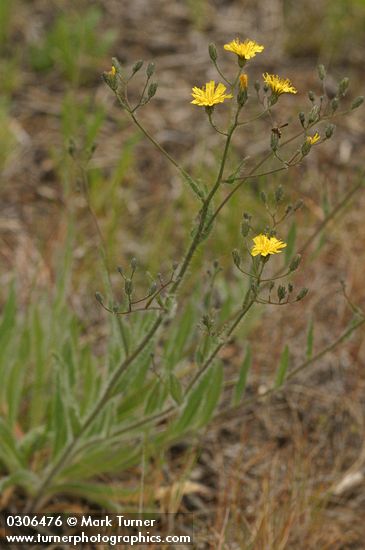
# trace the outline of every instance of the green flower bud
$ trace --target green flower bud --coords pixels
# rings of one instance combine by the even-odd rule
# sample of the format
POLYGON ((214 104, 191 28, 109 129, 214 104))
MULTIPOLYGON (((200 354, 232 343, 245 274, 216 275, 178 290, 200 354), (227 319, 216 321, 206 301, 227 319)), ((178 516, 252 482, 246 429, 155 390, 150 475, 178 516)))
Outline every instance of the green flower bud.
POLYGON ((133 271, 136 269, 137 265, 137 260, 134 256, 131 260, 130 265, 133 271))
POLYGON ((282 186, 283 185, 279 185, 279 186, 275 191, 275 199, 277 203, 281 202, 281 201, 283 198, 284 194, 284 190, 282 186))
POLYGON ((96 300, 101 304, 103 304, 103 296, 98 292, 96 292, 95 295, 96 300))
POLYGON ((130 296, 132 294, 133 290, 133 284, 132 280, 128 278, 128 279, 125 280, 125 291, 128 296, 130 296))
POLYGON ((293 206, 290 204, 286 207, 285 214, 287 215, 293 210, 293 206))
POLYGON ((301 148, 301 152, 303 156, 303 157, 309 154, 309 153, 311 149, 311 145, 310 141, 306 140, 303 144, 301 148))
POLYGON ((319 77, 322 82, 325 79, 326 75, 326 70, 323 64, 319 64, 317 68, 319 77))
POLYGON ((151 99, 156 93, 158 85, 156 82, 152 82, 154 83, 151 83, 148 89, 148 98, 151 99))
POLYGON ((339 103, 339 99, 336 97, 332 99, 330 104, 331 106, 332 111, 333 113, 337 110, 339 103))
POLYGON ((316 101, 315 100, 315 95, 313 91, 309 91, 308 94, 309 100, 312 102, 316 101))
POLYGON ((299 199, 295 204, 293 208, 294 208, 294 211, 296 211, 303 207, 304 203, 302 199, 299 199))
POLYGON ((243 218, 246 220, 250 221, 252 219, 252 215, 246 212, 243 213, 243 218))
POLYGON ((294 288, 293 284, 291 283, 289 283, 288 286, 288 292, 291 293, 293 292, 294 288))
POLYGON ((134 74, 138 72, 141 68, 143 65, 143 60, 139 60, 133 65, 132 69, 132 73, 134 74))
POLYGON ((271 139, 270 146, 273 152, 274 150, 274 152, 278 149, 279 141, 279 136, 277 133, 273 132, 271 134, 271 139))
POLYGON ((289 270, 292 272, 296 270, 299 266, 302 258, 300 254, 297 254, 291 261, 289 266, 289 270))
POLYGON ((353 110, 361 106, 364 101, 364 97, 362 96, 358 96, 360 97, 355 98, 351 105, 351 110, 353 110))
POLYGON ((216 61, 218 56, 217 57, 217 52, 216 47, 214 43, 210 43, 212 44, 209 44, 209 55, 212 61, 214 62, 216 61))
POLYGON ((250 228, 251 230, 250 224, 248 221, 244 220, 241 225, 241 234, 244 238, 245 237, 249 234, 250 228))
POLYGON ((242 106, 246 103, 248 97, 247 90, 248 89, 240 89, 237 96, 237 103, 242 106))
POLYGON ((317 121, 319 117, 319 109, 318 105, 314 105, 311 110, 308 116, 308 120, 309 124, 311 124, 317 121))
POLYGON ((147 67, 146 73, 148 78, 149 78, 154 74, 155 70, 155 64, 152 62, 150 62, 147 67))
POLYGON ((325 135, 327 139, 329 139, 331 138, 333 134, 335 129, 335 125, 331 124, 330 124, 326 127, 325 131, 325 135))
POLYGON ((264 205, 265 204, 267 203, 267 197, 265 192, 263 191, 261 191, 260 194, 260 198, 264 205))
POLYGON ((299 301, 303 299, 308 293, 309 289, 307 288, 302 288, 298 295, 297 294, 296 301, 299 301))
POLYGON ((154 294, 156 291, 158 287, 157 283, 155 282, 153 282, 150 287, 148 293, 149 294, 154 294))
POLYGON ((286 287, 282 285, 279 285, 277 291, 277 293, 279 301, 280 302, 285 298, 286 294, 286 287))
POLYGON ((239 267, 241 262, 241 258, 237 249, 234 249, 232 252, 232 256, 234 264, 238 267, 239 267))
POLYGON ((299 119, 301 124, 304 129, 305 127, 305 114, 304 112, 300 112, 298 116, 299 116, 299 119))
POLYGON ((346 77, 342 79, 339 84, 339 93, 340 97, 344 97, 345 96, 349 86, 349 78, 346 77))

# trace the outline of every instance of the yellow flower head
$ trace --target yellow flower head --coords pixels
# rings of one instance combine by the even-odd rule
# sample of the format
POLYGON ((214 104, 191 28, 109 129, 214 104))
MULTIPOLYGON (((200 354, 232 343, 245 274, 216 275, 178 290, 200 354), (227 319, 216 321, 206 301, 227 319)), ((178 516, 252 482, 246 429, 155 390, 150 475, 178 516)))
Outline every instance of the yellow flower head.
POLYGON ((265 82, 271 89, 273 93, 278 96, 284 93, 289 93, 296 94, 297 90, 293 86, 289 79, 285 79, 278 77, 280 76, 264 73, 263 76, 265 82))
POLYGON ((227 99, 231 99, 233 96, 230 94, 226 94, 226 87, 222 83, 218 83, 217 87, 215 87, 215 82, 212 80, 201 88, 195 87, 192 90, 193 101, 190 102, 199 106, 210 107, 214 106, 215 104, 222 103, 227 99))
POLYGON ((240 58, 246 60, 253 58, 256 54, 261 52, 264 50, 264 46, 260 45, 254 41, 247 39, 243 42, 240 41, 238 37, 229 43, 224 45, 224 49, 231 52, 236 54, 240 58))
POLYGON ((306 140, 310 145, 314 145, 315 144, 319 141, 320 141, 321 137, 318 133, 317 131, 313 136, 308 136, 306 139, 306 140))
POLYGON ((254 244, 251 251, 251 255, 254 256, 260 255, 265 257, 270 254, 276 254, 281 252, 281 249, 287 246, 287 244, 279 240, 275 237, 268 237, 263 234, 261 234, 253 238, 254 244))
POLYGON ((248 86, 248 78, 247 74, 241 74, 239 78, 240 86, 241 90, 246 90, 248 86))

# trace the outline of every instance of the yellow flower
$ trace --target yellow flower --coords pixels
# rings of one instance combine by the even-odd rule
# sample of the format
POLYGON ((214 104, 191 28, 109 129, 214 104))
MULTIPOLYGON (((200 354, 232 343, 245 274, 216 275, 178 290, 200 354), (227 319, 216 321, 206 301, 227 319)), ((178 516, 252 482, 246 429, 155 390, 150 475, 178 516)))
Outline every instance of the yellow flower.
POLYGON ((320 141, 321 137, 318 133, 317 131, 313 136, 308 136, 306 139, 306 140, 310 145, 314 145, 315 144, 319 141, 320 141))
POLYGON ((194 87, 192 90, 193 101, 191 103, 199 106, 210 107, 214 106, 215 104, 222 103, 227 99, 231 99, 233 96, 230 94, 226 94, 226 87, 222 83, 218 83, 217 87, 215 89, 215 82, 212 80, 203 87, 202 88, 194 87))
POLYGON ((239 76, 240 86, 241 90, 246 90, 248 86, 248 78, 247 74, 243 74, 239 76))
POLYGON ((297 90, 293 86, 289 79, 285 79, 278 77, 280 76, 264 73, 263 76, 265 83, 270 87, 274 95, 279 95, 283 93, 289 93, 296 94, 297 90))
POLYGON ((276 254, 281 252, 281 249, 287 246, 287 244, 279 240, 275 237, 268 237, 263 234, 261 234, 253 238, 254 244, 251 251, 251 255, 254 256, 260 255, 265 257, 269 254, 276 254))
POLYGON ((243 42, 240 41, 238 37, 236 39, 227 44, 224 45, 224 49, 231 52, 236 54, 240 58, 246 60, 253 58, 256 54, 261 52, 264 50, 264 46, 260 45, 254 41, 247 39, 243 42))
POLYGON ((111 76, 115 76, 116 74, 116 69, 113 65, 110 71, 109 70, 109 75, 111 76))

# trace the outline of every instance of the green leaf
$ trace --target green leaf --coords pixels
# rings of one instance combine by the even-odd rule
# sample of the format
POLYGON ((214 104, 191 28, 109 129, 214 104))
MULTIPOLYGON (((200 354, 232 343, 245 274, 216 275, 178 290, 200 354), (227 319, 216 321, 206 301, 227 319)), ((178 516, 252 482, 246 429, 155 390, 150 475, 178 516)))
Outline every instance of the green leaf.
POLYGON ((204 201, 205 197, 204 191, 203 191, 199 185, 196 180, 193 179, 190 175, 185 172, 183 174, 185 180, 188 184, 193 192, 200 200, 204 201))
POLYGON ((239 403, 242 397, 246 387, 247 380, 248 374, 252 364, 252 357, 251 350, 250 346, 247 346, 245 357, 242 365, 240 371, 238 380, 236 385, 234 389, 234 393, 232 403, 235 407, 239 403))
POLYGON ((289 349, 288 345, 286 345, 283 352, 282 353, 278 369, 276 376, 275 385, 276 388, 280 387, 283 383, 285 379, 289 363, 289 349))
POLYGON ((69 483, 62 483, 62 485, 52 487, 52 493, 61 492, 65 494, 80 497, 97 504, 107 510, 114 511, 120 511, 120 503, 126 502, 137 501, 140 489, 138 486, 130 488, 122 487, 118 487, 114 484, 112 485, 108 483, 98 483, 74 481, 69 483))
POLYGON ((307 333, 306 356, 309 360, 312 356, 313 350, 313 341, 314 337, 313 330, 313 320, 311 317, 308 324, 307 333))
POLYGON ((52 458, 56 457, 62 450, 67 443, 70 432, 70 428, 69 421, 65 404, 65 393, 61 383, 59 373, 57 373, 55 387, 53 392, 52 415, 51 423, 53 434, 53 441, 52 458))
POLYGON ((7 488, 12 487, 21 487, 25 489, 31 494, 35 491, 35 489, 39 483, 38 477, 28 470, 20 469, 9 475, 4 477, 0 481, 0 494, 4 492, 7 488))
POLYGON ((198 416, 198 426, 201 427, 208 423, 212 416, 219 402, 221 394, 223 383, 223 366, 221 362, 213 366, 211 370, 209 383, 207 388, 205 394, 201 409, 198 416))
POLYGON ((153 385, 147 400, 144 412, 145 415, 149 415, 157 410, 161 407, 167 396, 168 392, 166 385, 162 379, 157 379, 153 385))
POLYGON ((6 303, 3 310, 2 320, 0 326, 0 349, 3 354, 5 348, 8 343, 15 325, 16 319, 16 296, 13 284, 10 289, 9 295, 6 303))
POLYGON ((297 222, 293 221, 290 227, 287 238, 287 245, 285 249, 285 262, 287 266, 290 262, 294 254, 296 239, 297 230, 296 229, 296 223, 297 222))
POLYGON ((169 390, 171 395, 175 402, 179 405, 183 402, 183 392, 181 384, 177 377, 172 373, 170 373, 169 378, 169 390))
POLYGON ((195 388, 193 388, 188 396, 186 404, 180 417, 171 425, 170 432, 171 436, 174 437, 189 429, 195 428, 209 421, 219 400, 222 386, 223 376, 223 368, 221 364, 217 364, 208 370, 208 371, 201 379, 195 388))
POLYGON ((15 436, 3 419, 0 416, 0 462, 2 462, 10 473, 12 473, 17 470, 22 469, 23 465, 22 458, 20 454, 15 436))

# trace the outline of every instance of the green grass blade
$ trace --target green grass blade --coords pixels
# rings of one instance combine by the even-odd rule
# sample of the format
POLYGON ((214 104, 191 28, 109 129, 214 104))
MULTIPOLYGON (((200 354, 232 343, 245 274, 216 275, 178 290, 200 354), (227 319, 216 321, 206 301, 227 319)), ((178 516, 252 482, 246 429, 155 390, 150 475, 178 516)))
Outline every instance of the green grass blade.
POLYGON ((276 388, 280 387, 283 383, 285 379, 287 371, 289 364, 289 349, 288 345, 286 345, 280 359, 280 361, 278 369, 276 376, 275 385, 276 388))

